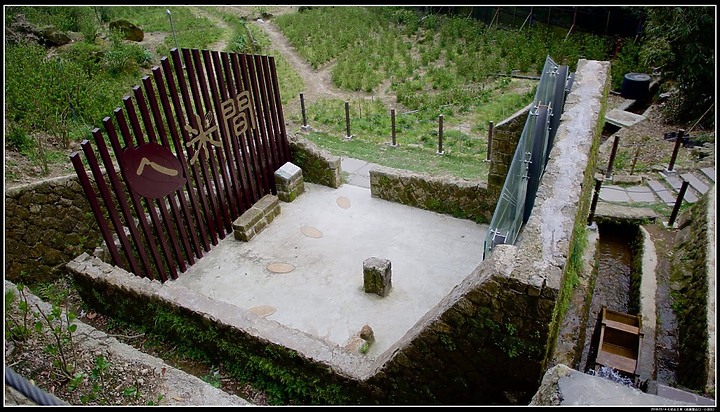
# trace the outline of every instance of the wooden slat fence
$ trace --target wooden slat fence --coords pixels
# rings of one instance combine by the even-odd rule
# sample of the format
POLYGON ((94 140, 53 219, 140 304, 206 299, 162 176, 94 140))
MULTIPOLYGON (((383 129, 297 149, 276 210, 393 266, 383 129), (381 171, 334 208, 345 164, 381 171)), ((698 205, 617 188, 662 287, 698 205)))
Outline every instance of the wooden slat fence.
POLYGON ((276 194, 274 172, 290 159, 274 57, 192 49, 172 49, 170 55, 161 61, 123 101, 123 108, 115 108, 113 115, 103 119, 104 133, 97 128, 92 131, 93 145, 88 139, 81 143, 82 151, 71 154, 70 158, 90 204, 113 263, 139 276, 164 281, 175 279, 232 232, 232 222, 267 193, 276 194))

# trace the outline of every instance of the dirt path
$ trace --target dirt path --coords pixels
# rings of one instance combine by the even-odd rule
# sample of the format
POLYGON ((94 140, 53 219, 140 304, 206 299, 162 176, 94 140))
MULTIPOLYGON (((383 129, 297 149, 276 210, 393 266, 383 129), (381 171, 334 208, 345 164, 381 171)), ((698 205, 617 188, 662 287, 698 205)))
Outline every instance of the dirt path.
POLYGON ((230 27, 221 19, 211 14, 206 12, 203 7, 192 7, 192 12, 198 17, 203 17, 211 21, 221 29, 223 34, 221 40, 213 44, 208 47, 209 50, 225 51, 227 48, 229 38, 232 32, 230 27))
MULTIPOLYGON (((267 34, 272 48, 280 54, 302 78, 305 86, 303 92, 304 96, 307 101, 317 100, 323 98, 334 98, 346 100, 367 99, 380 99, 389 107, 398 107, 396 95, 387 93, 390 85, 389 79, 381 85, 372 93, 343 91, 332 84, 331 74, 332 68, 336 65, 334 61, 329 62, 317 70, 313 69, 311 65, 297 52, 274 22, 270 19, 257 19, 257 8, 241 6, 218 7, 226 12, 233 13, 244 18, 267 34)), ((197 14, 205 17, 216 23, 220 28, 229 30, 227 24, 202 10, 202 7, 195 7, 197 14)), ((270 7, 267 11, 274 16, 295 12, 297 7, 282 7, 270 7)), ((227 44, 225 40, 212 45, 211 50, 223 50, 227 44)))

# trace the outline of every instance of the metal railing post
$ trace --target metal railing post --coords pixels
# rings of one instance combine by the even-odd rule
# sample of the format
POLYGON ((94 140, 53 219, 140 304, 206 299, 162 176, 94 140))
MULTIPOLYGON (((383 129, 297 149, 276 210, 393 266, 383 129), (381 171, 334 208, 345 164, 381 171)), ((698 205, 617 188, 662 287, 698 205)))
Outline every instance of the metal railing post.
POLYGON ((612 149, 607 170, 605 177, 609 179, 611 176, 614 161, 616 156, 618 144, 619 142, 619 135, 615 135, 615 139, 614 140, 612 149))
POLYGON ((443 143, 443 116, 441 113, 439 116, 439 122, 438 143, 438 149, 437 153, 438 155, 442 155, 444 154, 442 145, 443 143))
POLYGON ((668 172, 672 172, 674 167, 674 166, 682 139, 684 136, 685 131, 682 129, 680 129, 677 134, 673 151, 667 170, 668 172))
POLYGON ((391 108, 391 144, 392 148, 397 146, 396 141, 396 133, 395 112, 395 108, 391 108))
POLYGON ((599 193, 601 189, 602 181, 601 179, 595 178, 595 185, 593 193, 593 196, 591 204, 590 211, 587 222, 588 226, 592 225, 597 204, 599 196, 599 193))
POLYGON ((488 128, 488 143, 486 160, 488 161, 491 160, 491 156, 492 144, 494 128, 494 122, 490 120, 488 128))
POLYGON ((304 96, 303 92, 298 95, 300 96, 300 100, 302 117, 302 123, 303 127, 306 127, 307 125, 306 111, 305 107, 304 96))
POLYGON ((689 182, 683 179, 682 185, 680 190, 670 217, 668 222, 668 226, 672 227, 676 218, 683 201, 685 193, 687 189, 689 182))

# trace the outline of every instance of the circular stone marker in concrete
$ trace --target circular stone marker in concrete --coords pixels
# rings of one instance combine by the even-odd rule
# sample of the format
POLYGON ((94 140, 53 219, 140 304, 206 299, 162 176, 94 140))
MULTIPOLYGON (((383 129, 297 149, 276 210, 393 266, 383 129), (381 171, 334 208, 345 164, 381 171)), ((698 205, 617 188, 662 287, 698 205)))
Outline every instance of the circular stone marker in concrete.
POLYGON ((351 204, 351 201, 347 197, 341 196, 339 197, 338 197, 336 202, 338 206, 344 209, 346 209, 350 208, 351 204))
POLYGON ((268 264, 266 268, 271 272, 274 273, 288 273, 292 271, 295 267, 292 265, 287 263, 279 262, 276 262, 268 264))
POLYGON ((321 238, 323 235, 321 231, 313 227, 307 226, 303 226, 305 227, 302 227, 301 231, 305 236, 313 238, 321 238))
POLYGON ((277 311, 275 307, 267 305, 259 305, 261 306, 256 306, 249 309, 247 310, 250 312, 259 316, 264 317, 271 315, 277 311))

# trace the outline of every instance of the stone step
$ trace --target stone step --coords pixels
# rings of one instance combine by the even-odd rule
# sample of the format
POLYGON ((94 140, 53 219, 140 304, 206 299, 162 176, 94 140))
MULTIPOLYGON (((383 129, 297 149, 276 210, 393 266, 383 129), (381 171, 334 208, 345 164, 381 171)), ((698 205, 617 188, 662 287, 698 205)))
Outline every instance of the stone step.
MULTIPOLYGON (((663 178, 672 188, 675 192, 675 198, 682 187, 683 179, 675 173, 660 173, 663 178)), ((690 190, 686 190, 684 197, 684 200, 690 203, 694 203, 699 200, 697 195, 690 190)))
POLYGON ((715 177, 716 171, 714 167, 706 167, 700 169, 703 174, 709 179, 713 182, 715 182, 715 177))
POLYGON ((673 206, 675 204, 676 198, 672 193, 673 192, 660 182, 661 181, 650 179, 647 184, 653 192, 658 197, 669 206, 673 206))
POLYGON ((704 195, 709 190, 709 186, 692 173, 685 173, 680 176, 686 181, 688 181, 690 187, 691 187, 702 195, 704 195))

